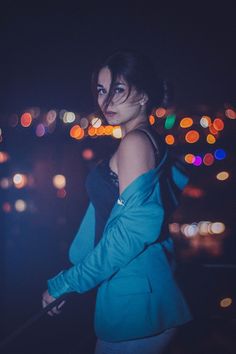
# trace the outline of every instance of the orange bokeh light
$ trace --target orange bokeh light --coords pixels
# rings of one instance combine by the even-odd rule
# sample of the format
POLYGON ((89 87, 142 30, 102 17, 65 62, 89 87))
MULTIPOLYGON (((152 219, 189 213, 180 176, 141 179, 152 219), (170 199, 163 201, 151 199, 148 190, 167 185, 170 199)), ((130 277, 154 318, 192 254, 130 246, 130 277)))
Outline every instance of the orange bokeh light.
POLYGON ((172 134, 168 134, 167 136, 166 134, 165 141, 168 145, 173 145, 175 143, 175 139, 173 135, 172 134))
POLYGON ((97 135, 101 135, 105 134, 105 128, 102 124, 101 126, 97 128, 97 135))
POLYGON ((78 125, 74 125, 70 130, 70 136, 73 138, 77 139, 81 139, 84 135, 84 130, 78 125))
POLYGON ((214 135, 210 134, 208 134, 206 139, 207 141, 207 143, 212 144, 214 144, 216 141, 216 137, 215 139, 214 135))
POLYGON ((186 162, 189 164, 193 164, 195 160, 195 156, 194 155, 189 153, 190 154, 186 154, 184 158, 185 159, 185 163, 186 162))
POLYGON ((224 124, 223 120, 219 118, 215 118, 213 122, 213 127, 214 127, 216 131, 222 131, 224 128, 224 124))
POLYGON ((182 118, 180 122, 180 127, 183 128, 188 128, 192 126, 193 124, 193 119, 189 117, 184 117, 186 118, 182 118))
POLYGON ((111 125, 107 125, 106 127, 105 125, 105 135, 111 135, 113 130, 113 127, 111 125))
POLYGON ((96 134, 96 128, 92 126, 90 126, 88 130, 88 135, 91 136, 95 136, 96 134))
POLYGON ((30 113, 26 112, 22 114, 21 119, 21 125, 24 127, 29 127, 31 125, 32 121, 32 117, 30 113))
POLYGON ((155 122, 155 117, 152 115, 149 116, 149 121, 152 126, 155 122))
POLYGON ((187 132, 185 136, 185 140, 189 143, 194 143, 198 141, 200 136, 198 132, 194 130, 191 130, 187 132))

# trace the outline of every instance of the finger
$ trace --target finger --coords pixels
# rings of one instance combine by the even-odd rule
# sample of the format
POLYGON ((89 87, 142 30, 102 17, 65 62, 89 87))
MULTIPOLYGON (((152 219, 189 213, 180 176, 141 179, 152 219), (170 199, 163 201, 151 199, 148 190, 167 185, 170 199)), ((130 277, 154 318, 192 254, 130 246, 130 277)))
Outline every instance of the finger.
POLYGON ((66 301, 64 299, 57 307, 58 310, 64 305, 66 301))

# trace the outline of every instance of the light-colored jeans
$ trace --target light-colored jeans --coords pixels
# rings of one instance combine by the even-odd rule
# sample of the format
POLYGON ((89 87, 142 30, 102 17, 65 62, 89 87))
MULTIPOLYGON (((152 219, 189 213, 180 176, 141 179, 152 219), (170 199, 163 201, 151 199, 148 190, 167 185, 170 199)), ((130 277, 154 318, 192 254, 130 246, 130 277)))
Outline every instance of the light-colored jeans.
POLYGON ((126 341, 118 342, 109 342, 101 340, 98 338, 96 343, 95 354, 162 354, 167 348, 170 342, 175 335, 177 330, 176 328, 172 328, 165 331, 160 334, 155 336, 126 341))

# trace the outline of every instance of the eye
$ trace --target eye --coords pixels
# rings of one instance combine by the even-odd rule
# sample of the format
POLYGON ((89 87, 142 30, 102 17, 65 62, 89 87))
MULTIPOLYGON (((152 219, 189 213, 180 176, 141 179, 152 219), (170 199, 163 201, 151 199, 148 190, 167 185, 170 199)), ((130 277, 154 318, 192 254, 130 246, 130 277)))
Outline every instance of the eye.
POLYGON ((114 91, 116 92, 114 93, 123 93, 124 92, 124 88, 120 87, 116 87, 114 91))
POLYGON ((100 96, 105 94, 106 92, 106 90, 102 88, 98 88, 97 90, 97 94, 100 96))

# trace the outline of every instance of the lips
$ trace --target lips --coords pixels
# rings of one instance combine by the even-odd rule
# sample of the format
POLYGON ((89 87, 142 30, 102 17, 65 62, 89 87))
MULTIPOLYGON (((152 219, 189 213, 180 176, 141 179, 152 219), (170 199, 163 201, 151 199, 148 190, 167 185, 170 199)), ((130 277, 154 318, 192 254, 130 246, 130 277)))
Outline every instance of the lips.
POLYGON ((109 114, 108 115, 112 114, 116 114, 116 112, 110 111, 105 111, 105 114, 109 114))

